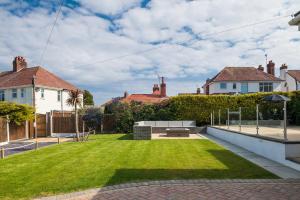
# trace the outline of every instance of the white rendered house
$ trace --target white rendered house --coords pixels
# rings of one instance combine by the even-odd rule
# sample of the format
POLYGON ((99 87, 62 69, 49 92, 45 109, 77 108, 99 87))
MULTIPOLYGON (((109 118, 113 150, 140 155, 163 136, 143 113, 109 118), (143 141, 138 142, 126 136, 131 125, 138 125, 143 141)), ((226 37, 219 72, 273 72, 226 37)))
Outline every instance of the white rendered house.
POLYGON ((13 64, 13 71, 0 72, 0 101, 5 101, 26 104, 36 107, 36 112, 40 114, 44 114, 51 111, 72 111, 74 110, 73 106, 69 106, 66 102, 67 97, 68 98, 70 90, 77 90, 78 88, 56 76, 45 69, 41 67, 34 67, 28 68, 26 62, 24 58, 19 56, 14 59, 13 64))
POLYGON ((285 81, 281 84, 281 88, 283 92, 295 91, 300 90, 300 70, 288 70, 288 66, 285 64, 283 64, 280 68, 280 78, 285 81))
POLYGON ((241 94, 261 92, 266 92, 281 91, 281 83, 284 81, 279 78, 275 77, 275 65, 271 60, 267 67, 267 72, 264 72, 264 68, 260 65, 258 68, 252 67, 226 67, 221 71, 217 75, 211 79, 207 80, 203 87, 204 93, 208 95, 215 94, 241 94))

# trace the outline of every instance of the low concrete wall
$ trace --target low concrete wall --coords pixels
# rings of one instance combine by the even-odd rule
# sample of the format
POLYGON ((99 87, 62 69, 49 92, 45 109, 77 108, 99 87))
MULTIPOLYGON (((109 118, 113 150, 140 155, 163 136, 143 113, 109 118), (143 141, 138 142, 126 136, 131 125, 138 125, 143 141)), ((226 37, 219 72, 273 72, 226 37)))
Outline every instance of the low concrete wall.
POLYGON ((237 132, 213 127, 207 127, 207 134, 211 135, 215 137, 241 147, 264 157, 295 169, 300 171, 300 165, 285 159, 288 157, 300 157, 300 143, 288 142, 252 135, 237 132))

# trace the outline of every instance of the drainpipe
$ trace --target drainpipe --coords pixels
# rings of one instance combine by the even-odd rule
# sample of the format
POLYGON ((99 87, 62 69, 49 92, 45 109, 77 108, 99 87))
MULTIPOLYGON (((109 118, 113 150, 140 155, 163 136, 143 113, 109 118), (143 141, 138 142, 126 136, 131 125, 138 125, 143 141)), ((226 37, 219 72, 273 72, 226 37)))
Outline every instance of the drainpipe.
POLYGON ((32 82, 33 90, 32 94, 33 102, 32 102, 34 110, 35 110, 34 113, 34 138, 37 138, 37 127, 36 123, 37 119, 36 108, 36 99, 35 95, 36 83, 36 78, 35 74, 32 78, 32 82))
POLYGON ((284 127, 284 140, 287 140, 287 101, 284 101, 284 125, 283 123, 284 127))
POLYGON ((258 136, 259 132, 259 104, 257 104, 256 107, 256 133, 258 136))
POLYGON ((10 142, 10 137, 9 124, 10 122, 8 114, 6 117, 6 126, 7 138, 7 142, 10 142))

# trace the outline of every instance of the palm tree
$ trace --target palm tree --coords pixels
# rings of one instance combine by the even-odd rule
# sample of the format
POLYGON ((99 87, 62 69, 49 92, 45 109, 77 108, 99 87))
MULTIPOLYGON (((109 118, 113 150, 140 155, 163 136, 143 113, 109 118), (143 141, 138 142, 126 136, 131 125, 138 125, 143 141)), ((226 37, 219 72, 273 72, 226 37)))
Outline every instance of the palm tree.
POLYGON ((77 141, 79 141, 79 137, 78 120, 78 115, 77 106, 80 105, 81 105, 82 101, 81 94, 82 94, 80 90, 76 89, 78 90, 73 90, 69 91, 69 98, 67 100, 67 104, 75 107, 75 126, 77 141))

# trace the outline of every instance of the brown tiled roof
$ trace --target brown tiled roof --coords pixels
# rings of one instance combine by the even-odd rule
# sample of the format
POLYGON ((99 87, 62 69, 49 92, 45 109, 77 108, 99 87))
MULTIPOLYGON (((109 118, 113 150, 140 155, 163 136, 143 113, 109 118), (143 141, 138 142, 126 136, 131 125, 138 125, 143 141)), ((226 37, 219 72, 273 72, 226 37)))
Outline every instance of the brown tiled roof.
POLYGON ((71 84, 58 77, 52 73, 43 68, 38 66, 39 67, 25 68, 17 72, 9 71, 0 73, 0 88, 14 87, 26 85, 31 85, 33 76, 36 76, 36 85, 54 88, 58 88, 70 90, 76 90, 77 88, 71 84))
POLYGON ((300 70, 288 70, 288 74, 294 78, 295 80, 300 81, 300 70))
POLYGON ((122 100, 120 101, 129 103, 133 101, 139 102, 152 104, 159 103, 169 98, 167 97, 161 97, 160 95, 150 94, 132 94, 127 97, 122 99, 122 100))
POLYGON ((252 67, 225 67, 222 71, 218 73, 215 77, 210 80, 209 83, 213 82, 232 81, 282 81, 282 80, 272 75, 257 69, 258 68, 252 67))

